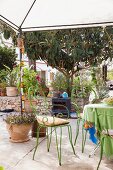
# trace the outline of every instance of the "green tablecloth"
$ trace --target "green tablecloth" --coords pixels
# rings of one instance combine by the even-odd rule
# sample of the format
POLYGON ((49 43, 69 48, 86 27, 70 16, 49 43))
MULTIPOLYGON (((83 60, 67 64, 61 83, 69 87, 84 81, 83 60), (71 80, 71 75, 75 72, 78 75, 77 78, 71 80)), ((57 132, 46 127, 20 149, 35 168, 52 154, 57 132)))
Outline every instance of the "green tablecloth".
MULTIPOLYGON (((87 104, 89 105, 85 105, 84 108, 83 112, 84 114, 84 120, 91 122, 95 124, 95 128, 99 130, 101 130, 104 125, 105 128, 112 129, 113 129, 113 106, 109 106, 105 104, 87 104), (101 118, 100 116, 101 114, 101 118), (106 126, 107 125, 109 126, 106 126)), ((104 147, 104 154, 109 157, 113 157, 113 139, 109 136, 105 138, 104 147)))

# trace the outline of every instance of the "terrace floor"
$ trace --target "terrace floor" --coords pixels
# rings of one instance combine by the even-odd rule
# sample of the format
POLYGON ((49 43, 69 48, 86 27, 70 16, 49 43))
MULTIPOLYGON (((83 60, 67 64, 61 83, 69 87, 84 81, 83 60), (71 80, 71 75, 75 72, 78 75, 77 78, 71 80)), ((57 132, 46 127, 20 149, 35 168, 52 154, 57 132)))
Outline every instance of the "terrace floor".
MULTIPOLYGON (((5 168, 5 170, 96 170, 97 165, 99 160, 99 148, 95 155, 91 158, 88 157, 89 153, 94 149, 95 145, 87 138, 85 149, 85 151, 82 155, 81 150, 81 131, 75 148, 77 156, 73 155, 73 153, 67 136, 67 132, 65 128, 63 132, 62 149, 62 166, 59 166, 57 157, 55 141, 54 134, 53 136, 51 145, 50 152, 47 152, 46 145, 46 139, 44 138, 40 138, 40 144, 35 157, 35 161, 32 160, 32 157, 36 138, 31 138, 31 140, 27 142, 23 143, 11 143, 9 140, 9 136, 5 126, 5 122, 3 122, 2 117, 1 115, 0 118, 0 165, 3 165, 5 168)), ((100 170, 113 170, 113 160, 109 160, 105 158, 103 158, 103 159, 100 166, 100 170)), ((76 119, 70 119, 73 130, 73 137, 75 137, 76 127, 76 119)))

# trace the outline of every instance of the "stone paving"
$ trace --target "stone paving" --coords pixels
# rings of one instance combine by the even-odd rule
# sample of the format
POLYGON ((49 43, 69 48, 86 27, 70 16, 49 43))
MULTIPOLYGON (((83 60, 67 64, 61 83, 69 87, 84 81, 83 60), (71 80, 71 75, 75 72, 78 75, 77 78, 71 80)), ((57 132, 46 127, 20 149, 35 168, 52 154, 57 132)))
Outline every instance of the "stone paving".
MULTIPOLYGON (((5 126, 5 122, 3 122, 2 117, 1 115, 0 117, 0 165, 3 165, 5 168, 5 170, 95 170, 99 160, 99 150, 97 151, 95 155, 91 158, 88 157, 89 153, 94 149, 95 145, 87 138, 86 144, 85 151, 82 155, 81 150, 81 131, 80 129, 80 134, 76 145, 75 148, 77 156, 73 155, 73 154, 67 135, 68 134, 66 129, 63 130, 62 151, 62 166, 59 166, 57 157, 55 141, 54 135, 53 134, 52 142, 50 150, 50 152, 47 152, 46 145, 46 139, 44 138, 40 138, 40 144, 35 157, 35 161, 32 160, 33 151, 35 144, 35 138, 31 138, 31 140, 27 142, 23 143, 11 143, 9 140, 9 136, 5 126)), ((104 157, 100 166, 100 170, 113 170, 113 160, 108 160, 104 157)), ((73 129, 73 137, 75 137, 76 127, 76 119, 70 119, 71 124, 73 129)))

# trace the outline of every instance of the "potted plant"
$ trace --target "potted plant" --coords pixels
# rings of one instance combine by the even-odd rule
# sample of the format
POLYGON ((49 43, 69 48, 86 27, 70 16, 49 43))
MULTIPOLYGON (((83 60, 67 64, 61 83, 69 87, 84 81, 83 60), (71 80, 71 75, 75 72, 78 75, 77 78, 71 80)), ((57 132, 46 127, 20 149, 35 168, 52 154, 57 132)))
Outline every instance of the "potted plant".
POLYGON ((6 71, 7 77, 6 75, 6 80, 7 84, 6 91, 7 96, 17 96, 18 94, 17 85, 17 81, 18 75, 19 67, 14 67, 12 71, 8 66, 5 65, 6 71))
POLYGON ((24 106, 26 112, 33 112, 37 103, 36 101, 37 93, 39 89, 39 86, 38 81, 36 77, 37 77, 37 73, 33 70, 30 68, 24 68, 23 71, 23 81, 22 79, 23 85, 23 89, 25 97, 24 106))
MULTIPOLYGON (((44 86, 42 86, 42 80, 37 73, 38 72, 36 72, 30 68, 24 68, 23 71, 24 72, 23 77, 23 89, 25 96, 24 106, 25 112, 29 113, 37 111, 36 110, 37 102, 38 101, 36 101, 38 94, 39 96, 42 91, 42 94, 44 94, 44 86)), ((35 120, 34 124, 33 122, 32 131, 32 137, 36 137, 38 122, 37 124, 37 120, 35 120)), ((46 135, 46 131, 45 128, 41 128, 40 130, 40 134, 39 135, 44 137, 46 135)))
POLYGON ((7 73, 5 69, 2 69, 0 72, 0 96, 5 96, 6 94, 6 85, 7 87, 6 79, 7 73))
POLYGON ((23 113, 23 114, 16 112, 12 112, 12 113, 5 115, 3 119, 6 123, 6 126, 8 130, 10 137, 10 141, 13 142, 25 142, 29 140, 30 139, 29 136, 29 132, 31 129, 33 123, 36 119, 35 120, 35 115, 31 113, 23 113))

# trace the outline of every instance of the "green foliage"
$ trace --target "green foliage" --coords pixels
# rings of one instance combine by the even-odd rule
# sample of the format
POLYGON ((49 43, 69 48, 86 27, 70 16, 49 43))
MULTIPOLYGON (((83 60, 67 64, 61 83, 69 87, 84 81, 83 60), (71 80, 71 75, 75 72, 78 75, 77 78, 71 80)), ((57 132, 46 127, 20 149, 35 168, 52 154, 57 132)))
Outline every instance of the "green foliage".
POLYGON ((113 70, 109 71, 107 73, 107 79, 109 80, 113 80, 113 70))
POLYGON ((25 43, 26 51, 28 52, 28 56, 31 58, 40 59, 45 60, 48 64, 49 65, 58 69, 59 67, 62 72, 64 71, 64 70, 68 72, 73 70, 75 66, 75 64, 80 64, 78 63, 82 61, 90 65, 95 65, 101 63, 105 58, 105 60, 112 55, 113 50, 112 50, 110 41, 108 35, 109 33, 111 36, 112 27, 110 27, 106 28, 107 33, 103 31, 103 28, 99 27, 97 28, 85 28, 69 30, 48 31, 44 32, 26 33, 25 36, 25 43))
POLYGON ((110 38, 111 37, 112 37, 113 28, 112 27, 108 27, 104 30, 100 27, 96 28, 83 28, 79 29, 50 31, 36 32, 25 33, 25 47, 29 58, 34 59, 41 59, 43 60, 49 65, 63 73, 66 77, 67 81, 69 80, 68 86, 67 90, 71 91, 71 87, 73 80, 73 76, 79 69, 78 65, 79 66, 80 62, 84 62, 85 66, 89 65, 92 66, 99 65, 103 60, 107 60, 109 57, 112 58, 113 51, 112 44, 110 38))
POLYGON ((6 121, 6 123, 11 124, 20 124, 18 125, 23 124, 28 124, 33 123, 36 119, 34 114, 32 113, 23 113, 21 116, 21 113, 15 112, 12 113, 5 116, 4 117, 4 121, 6 121))
POLYGON ((5 69, 2 69, 0 72, 0 83, 2 83, 6 82, 6 79, 7 73, 5 69))
POLYGON ((39 89, 39 85, 37 79, 36 80, 37 73, 33 70, 29 68, 24 68, 23 71, 24 72, 23 77, 23 86, 24 92, 27 98, 30 99, 31 99, 36 96, 36 92, 37 93, 39 89))
POLYGON ((18 77, 19 71, 19 67, 15 67, 11 70, 8 66, 4 65, 5 69, 6 69, 5 72, 6 73, 5 80, 7 84, 7 86, 12 87, 18 86, 17 85, 18 77))
POLYGON ((15 50, 10 48, 5 47, 1 47, 0 45, 0 70, 4 69, 4 65, 8 66, 10 69, 13 69, 13 66, 16 60, 17 54, 16 56, 15 50))
POLYGON ((73 82, 72 91, 72 97, 77 98, 84 98, 89 97, 89 96, 91 92, 92 90, 93 92, 93 85, 89 79, 89 81, 87 80, 81 80, 81 79, 79 76, 75 78, 73 82))
POLYGON ((4 29, 4 37, 6 40, 10 38, 10 31, 9 31, 6 29, 4 29))
POLYGON ((91 70, 92 81, 94 85, 96 93, 96 98, 98 99, 102 99, 109 96, 108 93, 109 90, 107 86, 106 85, 106 84, 103 79, 102 76, 102 72, 100 67, 93 67, 91 70))
POLYGON ((54 77, 54 80, 52 81, 51 86, 52 86, 54 90, 59 91, 63 90, 66 91, 67 90, 67 86, 66 77, 61 73, 59 72, 58 71, 54 77))

